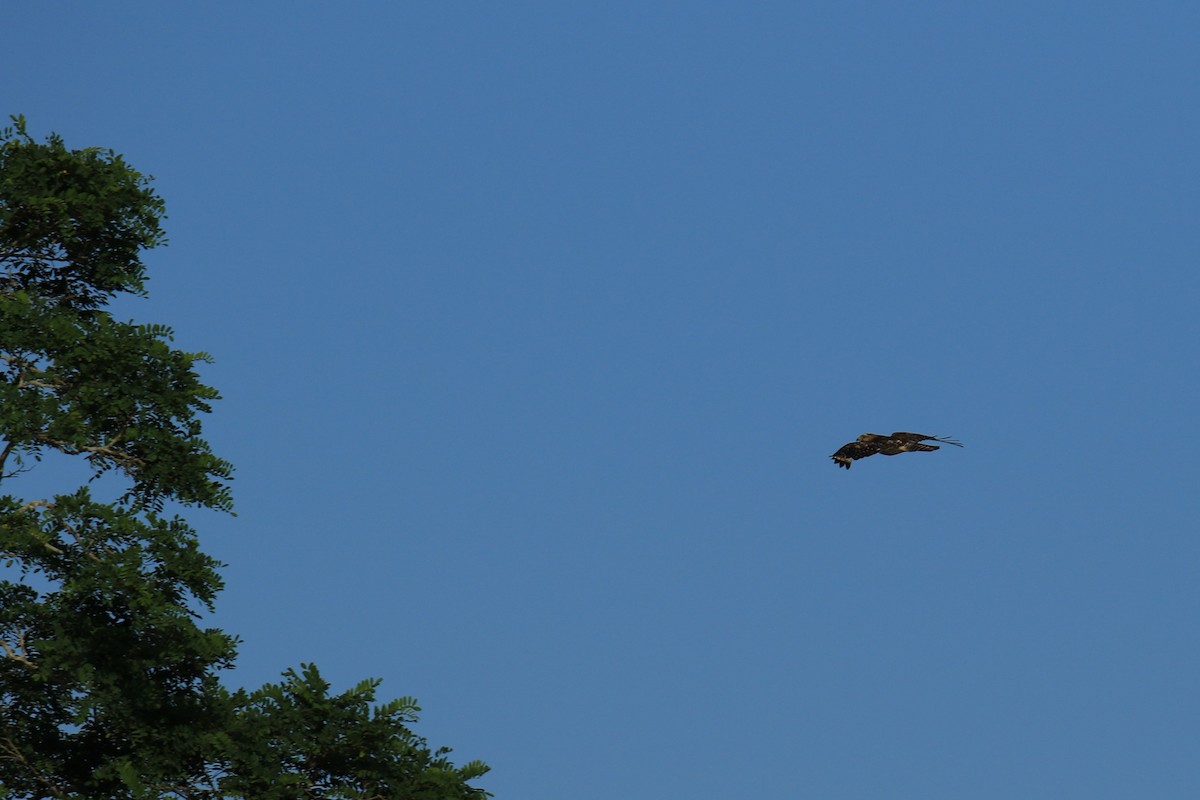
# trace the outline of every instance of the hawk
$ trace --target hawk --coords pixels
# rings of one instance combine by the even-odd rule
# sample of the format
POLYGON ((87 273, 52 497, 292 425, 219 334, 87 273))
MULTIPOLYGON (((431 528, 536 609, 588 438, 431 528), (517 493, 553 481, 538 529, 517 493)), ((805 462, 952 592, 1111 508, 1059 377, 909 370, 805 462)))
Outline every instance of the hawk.
POLYGON ((835 453, 831 457, 839 467, 850 468, 853 461, 879 453, 890 456, 905 452, 923 452, 939 450, 939 445, 925 444, 926 441, 935 441, 961 447, 961 443, 951 438, 907 432, 895 432, 890 435, 883 435, 871 433, 865 433, 859 436, 856 441, 846 444, 835 453))

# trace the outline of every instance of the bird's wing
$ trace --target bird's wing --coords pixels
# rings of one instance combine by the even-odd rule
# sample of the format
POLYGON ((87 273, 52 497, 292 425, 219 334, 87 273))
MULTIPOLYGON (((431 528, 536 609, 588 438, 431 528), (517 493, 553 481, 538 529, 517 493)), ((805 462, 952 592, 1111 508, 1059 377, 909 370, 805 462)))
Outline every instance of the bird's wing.
POLYGON ((918 442, 928 440, 938 441, 943 443, 961 447, 964 445, 950 437, 935 436, 908 432, 893 432, 890 439, 909 442, 918 442))
POLYGON ((873 444, 855 441, 847 444, 842 447, 834 454, 831 457, 838 465, 849 469, 852 461, 873 455, 879 451, 879 447, 873 444))
POLYGON ((917 442, 909 442, 898 440, 890 440, 881 446, 879 452, 885 455, 893 455, 906 452, 924 452, 935 451, 941 448, 937 445, 933 445, 917 442))

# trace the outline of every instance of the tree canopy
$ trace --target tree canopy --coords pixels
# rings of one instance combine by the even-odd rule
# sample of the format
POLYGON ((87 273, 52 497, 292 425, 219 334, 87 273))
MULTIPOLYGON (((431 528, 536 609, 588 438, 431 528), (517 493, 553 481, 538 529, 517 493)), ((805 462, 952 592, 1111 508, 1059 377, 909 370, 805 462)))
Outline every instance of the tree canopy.
POLYGON ((419 710, 411 697, 376 703, 377 679, 333 695, 314 664, 284 671, 282 681, 254 691, 226 689, 218 677, 236 661, 236 637, 201 624, 222 587, 218 563, 202 551, 198 537, 180 512, 192 506, 232 511, 231 465, 211 452, 200 425, 219 393, 201 381, 197 369, 209 356, 174 349, 169 326, 117 321, 105 308, 117 293, 145 294, 144 251, 163 243, 164 204, 144 177, 109 149, 69 150, 58 135, 39 143, 28 134, 22 117, 0 133, 0 795, 10 798, 265 798, 358 798, 362 800, 481 798, 488 793, 467 783, 488 771, 480 761, 454 766, 447 748, 433 749, 410 729, 419 710), (54 477, 71 473, 51 463, 65 458, 86 464, 89 480, 46 496, 16 494, 23 475, 41 464, 54 477))

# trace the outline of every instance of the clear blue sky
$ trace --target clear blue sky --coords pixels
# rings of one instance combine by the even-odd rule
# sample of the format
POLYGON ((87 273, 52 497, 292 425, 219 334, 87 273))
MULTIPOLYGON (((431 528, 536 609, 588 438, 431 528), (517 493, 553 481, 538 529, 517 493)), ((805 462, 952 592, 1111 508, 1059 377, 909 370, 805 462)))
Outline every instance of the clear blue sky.
POLYGON ((215 623, 245 638, 232 682, 256 686, 301 661, 316 661, 339 690, 366 676, 383 677, 383 696, 416 695, 425 709, 418 732, 495 768, 481 783, 503 800, 647 798, 1031 799, 1200 797, 1200 470, 1195 457, 1200 233, 1200 5, 1190 2, 839 2, 15 3, 0 21, 0 113, 24 113, 38 136, 58 130, 71 146, 112 146, 155 180, 168 205, 171 246, 151 254, 151 299, 120 306, 139 319, 174 324, 179 346, 216 355, 204 376, 225 394, 206 428, 216 450, 236 463, 238 517, 193 516, 206 548, 230 564, 215 623), (828 455, 861 432, 898 430, 957 435, 967 447, 865 461, 838 471, 828 455))

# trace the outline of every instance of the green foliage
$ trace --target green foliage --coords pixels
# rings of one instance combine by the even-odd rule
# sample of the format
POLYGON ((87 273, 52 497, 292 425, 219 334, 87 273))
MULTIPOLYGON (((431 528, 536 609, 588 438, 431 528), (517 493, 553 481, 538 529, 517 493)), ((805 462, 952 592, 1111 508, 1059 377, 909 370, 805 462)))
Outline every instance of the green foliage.
POLYGON ((213 456, 200 434, 199 412, 207 412, 218 393, 200 382, 193 366, 204 357, 171 349, 170 330, 162 326, 123 323, 96 312, 84 314, 23 290, 0 296, 0 376, 0 425, 8 442, 0 462, 0 479, 7 459, 38 458, 46 449, 85 456, 97 474, 116 468, 133 480, 130 497, 159 507, 165 498, 227 510, 232 507, 228 490, 220 481, 230 478, 231 465, 213 456))
POLYGON ((69 151, 59 136, 51 135, 45 144, 38 144, 27 134, 24 117, 13 117, 13 126, 0 131, 0 258, 9 269, 5 291, 35 287, 62 304, 78 308, 95 308, 116 292, 143 293, 144 270, 139 253, 165 241, 160 225, 165 205, 149 188, 147 179, 127 165, 114 151, 97 148, 69 151))
POLYGON ((196 369, 208 356, 175 350, 168 327, 117 322, 102 307, 115 292, 143 292, 142 250, 161 243, 162 204, 140 176, 109 150, 67 150, 57 136, 40 145, 27 136, 23 119, 0 133, 0 491, 5 492, 49 453, 86 462, 93 481, 109 472, 124 489, 118 497, 103 502, 87 484, 45 498, 0 495, 0 689, 0 796, 8 798, 333 798, 446 800, 487 796, 467 783, 488 771, 479 761, 457 767, 410 730, 418 709, 408 697, 376 706, 374 680, 334 696, 312 664, 254 692, 227 690, 217 678, 235 659, 236 638, 198 623, 221 589, 218 563, 201 551, 195 531, 181 517, 163 515, 166 503, 231 511, 230 464, 211 453, 199 421, 219 395, 200 381, 196 369))
POLYGON ((235 697, 243 724, 231 743, 229 767, 232 774, 248 777, 231 780, 224 787, 239 796, 277 800, 316 796, 339 799, 404 797, 416 800, 448 798, 479 798, 485 794, 466 785, 466 781, 484 774, 488 768, 476 761, 455 769, 445 757, 449 750, 430 751, 424 741, 405 727, 416 720, 417 707, 411 698, 401 698, 373 708, 377 680, 367 680, 341 695, 331 696, 315 665, 303 665, 300 673, 289 669, 282 684, 266 686, 250 695, 240 691, 235 697))

